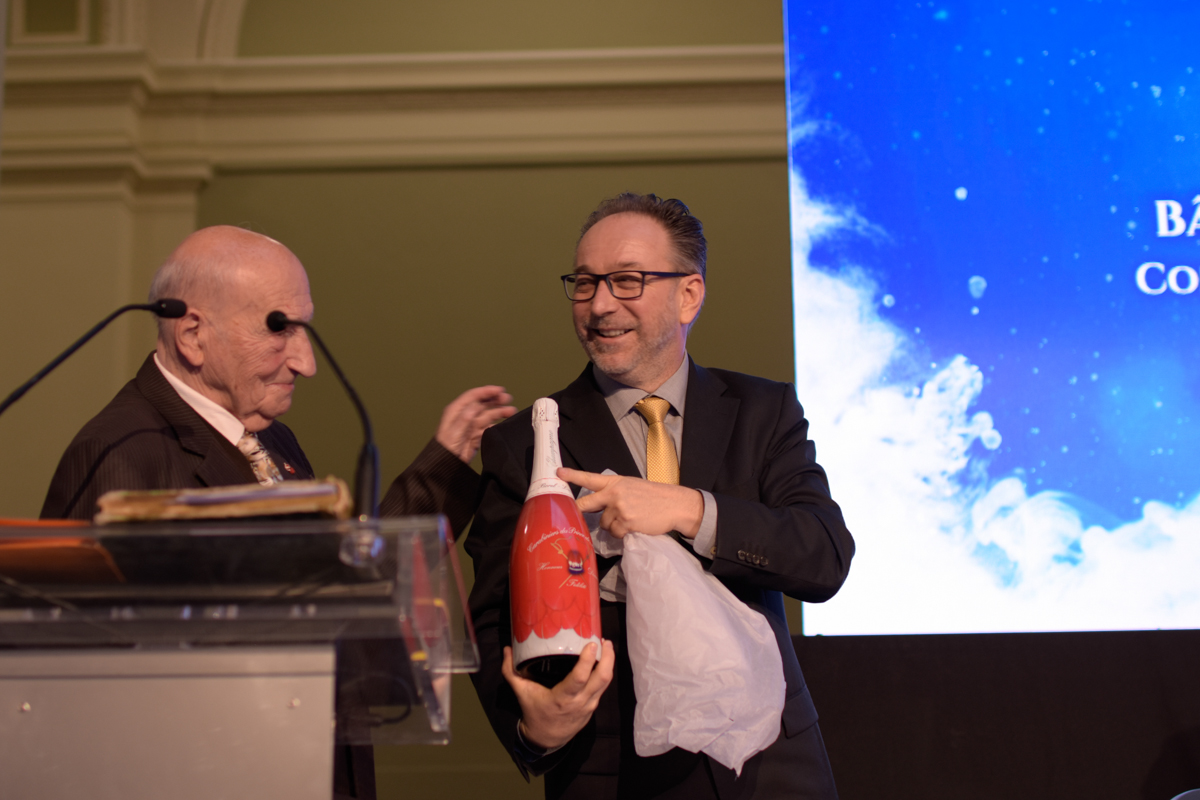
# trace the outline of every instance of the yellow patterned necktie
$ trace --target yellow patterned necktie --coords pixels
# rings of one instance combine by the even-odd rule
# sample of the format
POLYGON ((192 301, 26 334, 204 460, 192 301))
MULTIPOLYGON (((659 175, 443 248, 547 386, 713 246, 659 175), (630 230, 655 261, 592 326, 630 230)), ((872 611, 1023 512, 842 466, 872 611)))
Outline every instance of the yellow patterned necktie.
POLYGON ((238 448, 247 459, 258 482, 263 485, 270 486, 283 481, 283 477, 266 449, 254 433, 246 431, 237 444, 238 448))
POLYGON ((638 402, 635 408, 647 422, 646 476, 649 481, 672 484, 679 484, 679 471, 678 460, 673 440, 664 423, 665 418, 670 408, 670 403, 665 399, 655 396, 649 396, 638 402))

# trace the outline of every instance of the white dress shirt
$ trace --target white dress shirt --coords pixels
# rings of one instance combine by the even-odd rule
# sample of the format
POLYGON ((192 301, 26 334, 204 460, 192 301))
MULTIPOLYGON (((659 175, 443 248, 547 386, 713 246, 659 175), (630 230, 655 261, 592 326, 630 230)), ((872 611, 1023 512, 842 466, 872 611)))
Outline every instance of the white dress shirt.
POLYGON ((155 365, 170 385, 193 410, 236 447, 246 431, 244 424, 229 411, 189 386, 165 368, 155 353, 153 357, 155 365))

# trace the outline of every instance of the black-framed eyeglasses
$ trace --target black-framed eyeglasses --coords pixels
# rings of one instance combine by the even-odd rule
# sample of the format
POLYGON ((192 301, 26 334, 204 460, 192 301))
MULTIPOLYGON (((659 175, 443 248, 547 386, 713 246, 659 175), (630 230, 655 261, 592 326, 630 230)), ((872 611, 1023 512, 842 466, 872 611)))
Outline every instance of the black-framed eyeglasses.
POLYGON ((617 299, 636 299, 643 295, 646 277, 669 278, 677 278, 692 274, 681 272, 666 272, 627 270, 600 275, 585 273, 574 273, 561 276, 566 294, 571 301, 585 301, 593 298, 601 281, 605 283, 613 297, 617 299))

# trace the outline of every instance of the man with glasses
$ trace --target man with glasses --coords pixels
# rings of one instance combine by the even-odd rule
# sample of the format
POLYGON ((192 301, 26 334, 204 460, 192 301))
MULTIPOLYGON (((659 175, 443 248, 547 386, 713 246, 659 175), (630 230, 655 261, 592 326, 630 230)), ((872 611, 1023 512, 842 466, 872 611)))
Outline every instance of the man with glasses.
POLYGON ((533 441, 529 409, 483 435, 484 497, 466 544, 477 574, 470 600, 484 661, 474 683, 495 730, 523 773, 545 774, 547 797, 596 798, 671 797, 836 798, 836 794, 815 711, 791 643, 781 593, 814 603, 831 598, 845 579, 855 547, 807 435, 807 423, 791 385, 694 364, 685 343, 705 298, 706 245, 701 224, 681 201, 625 193, 602 203, 588 218, 577 245, 574 270, 562 278, 572 309, 576 333, 591 362, 576 381, 553 397, 560 407, 561 477, 594 493, 577 501, 582 511, 601 512, 600 525, 611 533, 676 534, 710 572, 772 625, 782 657, 786 688, 779 739, 744 765, 741 776, 703 755, 676 749, 649 759, 635 755, 632 732, 635 697, 626 643, 624 589, 618 558, 600 558, 603 648, 588 647, 569 676, 550 690, 513 673, 507 573, 510 543, 530 478, 533 441))

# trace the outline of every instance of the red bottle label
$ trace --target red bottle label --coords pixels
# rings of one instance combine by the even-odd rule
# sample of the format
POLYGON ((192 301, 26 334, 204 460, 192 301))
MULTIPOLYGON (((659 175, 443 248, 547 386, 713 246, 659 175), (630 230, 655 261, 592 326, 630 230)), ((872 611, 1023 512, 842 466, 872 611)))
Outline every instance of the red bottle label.
POLYGON ((545 494, 528 499, 524 505, 516 529, 510 561, 511 610, 514 642, 514 661, 518 664, 528 659, 546 655, 579 655, 587 643, 601 641, 597 566, 589 532, 573 498, 559 494, 545 494))

